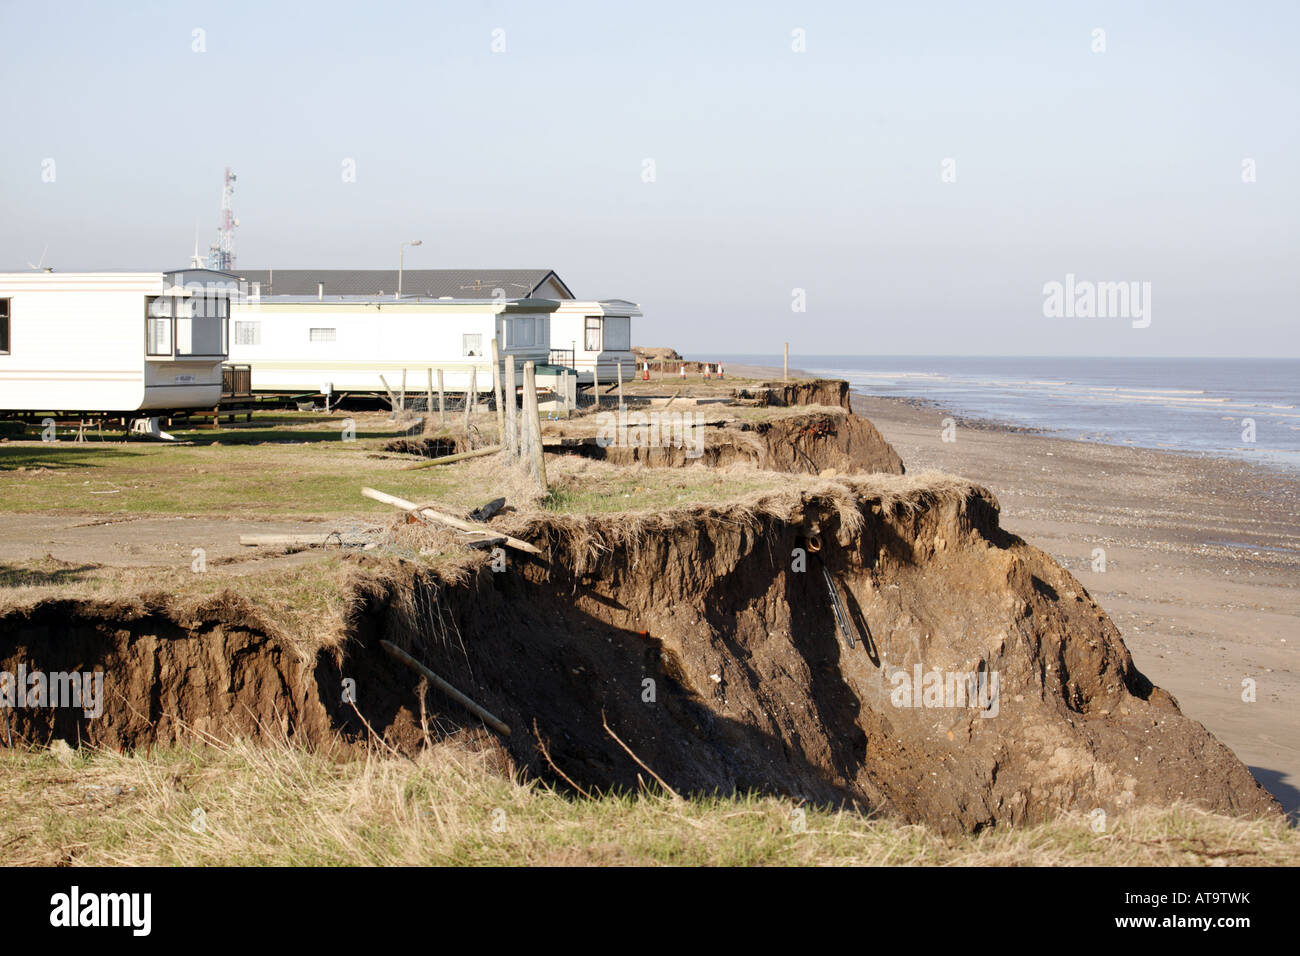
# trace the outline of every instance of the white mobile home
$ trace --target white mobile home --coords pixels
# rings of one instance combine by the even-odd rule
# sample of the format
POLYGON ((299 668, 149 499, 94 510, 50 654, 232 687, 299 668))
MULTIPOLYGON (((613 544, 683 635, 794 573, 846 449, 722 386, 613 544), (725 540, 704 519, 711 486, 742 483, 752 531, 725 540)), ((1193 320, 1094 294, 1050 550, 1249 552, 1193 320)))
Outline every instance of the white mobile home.
POLYGON ((530 360, 540 365, 547 361, 549 315, 559 304, 551 300, 429 299, 420 297, 386 298, 344 295, 311 297, 258 295, 237 303, 232 316, 231 363, 250 365, 253 392, 342 394, 347 393, 383 393, 386 387, 397 391, 405 377, 408 392, 424 391, 429 369, 442 369, 445 388, 454 391, 467 390, 473 370, 479 392, 492 391, 491 342, 499 335, 505 353, 519 365, 530 360))
POLYGON ((230 299, 237 291, 237 276, 201 269, 164 272, 0 273, 0 411, 155 412, 217 406, 222 392, 222 364, 227 356, 227 331, 230 299))
POLYGON ((568 301, 560 303, 551 318, 551 359, 554 364, 566 365, 577 370, 579 383, 590 384, 595 372, 601 382, 613 382, 617 375, 617 366, 621 363, 625 377, 635 373, 636 358, 631 350, 631 321, 642 314, 635 303, 617 299, 598 301, 568 301))
MULTIPOLYGON (((631 350, 630 318, 641 315, 635 304, 620 300, 578 301, 554 270, 316 270, 263 270, 242 271, 247 297, 235 310, 230 361, 251 365, 254 392, 383 392, 383 381, 396 390, 405 369, 409 391, 423 386, 428 368, 442 368, 447 389, 467 389, 471 369, 476 369, 479 390, 491 390, 491 339, 499 335, 504 353, 520 366, 525 361, 577 369, 579 380, 590 383, 597 362, 602 381, 613 381, 617 361, 629 375, 636 361, 631 350)), ((542 371, 542 380, 552 382, 559 370, 542 371)))

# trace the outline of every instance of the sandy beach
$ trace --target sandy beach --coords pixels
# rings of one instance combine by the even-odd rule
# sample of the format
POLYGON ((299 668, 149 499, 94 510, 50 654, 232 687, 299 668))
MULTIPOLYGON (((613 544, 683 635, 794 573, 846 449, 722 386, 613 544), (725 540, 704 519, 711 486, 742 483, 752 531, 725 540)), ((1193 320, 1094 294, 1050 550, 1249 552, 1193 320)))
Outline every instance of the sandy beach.
POLYGON ((1300 711, 1294 704, 1300 686, 1296 655, 1300 632, 1300 478, 1253 464, 1130 447, 1071 441, 962 418, 945 410, 897 399, 854 396, 855 411, 871 419, 898 451, 911 473, 932 468, 967 476, 991 488, 1001 504, 1004 527, 1049 552, 1083 583, 1120 629, 1139 668, 1231 748, 1294 817, 1300 807, 1300 711), (954 418, 953 441, 943 441, 944 418, 954 418), (1243 701, 1246 679, 1254 680, 1255 702, 1243 701), (1094 550, 1104 550, 1104 571, 1094 570, 1094 550))

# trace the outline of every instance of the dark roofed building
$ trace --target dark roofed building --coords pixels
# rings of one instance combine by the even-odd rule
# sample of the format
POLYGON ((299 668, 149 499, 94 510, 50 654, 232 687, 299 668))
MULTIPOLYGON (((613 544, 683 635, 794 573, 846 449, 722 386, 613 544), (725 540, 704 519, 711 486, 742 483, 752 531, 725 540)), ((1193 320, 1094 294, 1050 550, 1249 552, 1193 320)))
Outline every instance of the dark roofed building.
MULTIPOLYGON (((402 274, 402 297, 468 299, 523 298, 574 299, 574 295, 553 270, 533 269, 403 269, 402 274)), ((266 270, 239 270, 239 274, 248 284, 259 283, 261 295, 316 296, 321 290, 327 296, 365 296, 396 295, 398 282, 398 270, 345 270, 270 269, 266 270)))

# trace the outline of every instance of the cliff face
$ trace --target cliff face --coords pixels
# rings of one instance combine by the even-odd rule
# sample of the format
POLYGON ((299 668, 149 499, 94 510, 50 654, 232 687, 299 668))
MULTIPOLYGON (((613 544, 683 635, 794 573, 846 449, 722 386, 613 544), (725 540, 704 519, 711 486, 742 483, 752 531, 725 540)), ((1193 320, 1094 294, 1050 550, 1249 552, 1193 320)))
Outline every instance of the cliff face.
MULTIPOLYGON (((19 738, 42 743, 52 736, 124 747, 177 738, 195 727, 216 736, 287 736, 311 743, 368 734, 362 720, 396 747, 415 748, 423 738, 415 678, 381 652, 380 637, 398 643, 512 726, 500 745, 527 771, 588 789, 635 788, 647 772, 612 736, 683 794, 759 789, 817 801, 857 804, 952 830, 1037 820, 1066 809, 1114 811, 1186 799, 1223 812, 1274 813, 1277 805, 1230 752, 1137 671, 1115 627, 1076 580, 1042 552, 999 529, 997 503, 987 491, 943 476, 849 478, 729 506, 634 516, 517 518, 512 530, 545 550, 544 562, 511 555, 503 572, 484 564, 466 583, 445 582, 411 567, 357 563, 370 576, 344 647, 303 658, 276 637, 273 626, 233 597, 182 617, 162 606, 130 610, 85 602, 53 602, 0 617, 0 668, 106 669, 104 714, 93 721, 72 712, 8 711, 9 729, 19 738)), ((434 735, 478 723, 431 691, 424 700, 434 735)))
POLYGON ((790 383, 765 383, 758 386, 739 388, 734 391, 735 398, 747 403, 768 406, 784 407, 804 405, 816 405, 842 408, 851 412, 850 390, 848 381, 817 379, 790 383))
POLYGON ((842 473, 882 473, 900 475, 906 470, 899 455, 869 420, 833 407, 766 421, 754 422, 745 421, 716 428, 701 428, 702 440, 694 458, 687 447, 660 444, 644 447, 628 447, 620 445, 581 444, 564 449, 572 453, 620 465, 641 464, 650 467, 682 467, 696 464, 721 468, 741 461, 766 470, 817 475, 829 468, 842 473))

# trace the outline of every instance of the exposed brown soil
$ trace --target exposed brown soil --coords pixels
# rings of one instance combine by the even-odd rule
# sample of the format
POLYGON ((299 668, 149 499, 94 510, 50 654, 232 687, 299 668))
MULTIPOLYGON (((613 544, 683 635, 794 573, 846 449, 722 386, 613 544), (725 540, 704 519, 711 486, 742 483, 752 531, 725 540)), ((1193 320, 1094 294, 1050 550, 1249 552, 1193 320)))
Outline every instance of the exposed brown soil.
POLYGON ((813 379, 790 383, 764 383, 760 385, 735 389, 735 397, 741 401, 758 405, 783 407, 807 405, 839 407, 852 412, 849 384, 844 380, 813 379))
POLYGON ((852 414, 813 413, 766 422, 740 422, 723 428, 708 428, 700 454, 693 459, 685 446, 628 447, 621 445, 604 446, 590 442, 557 449, 618 465, 643 464, 650 467, 680 467, 698 463, 710 467, 723 467, 743 462, 771 471, 811 474, 821 474, 829 469, 842 473, 905 473, 902 460, 869 420, 852 414))
POLYGON ((649 361, 659 362, 676 361, 681 361, 682 357, 676 350, 670 347, 633 347, 632 351, 638 363, 649 361))
POLYGON ((631 441, 605 444, 582 430, 582 420, 569 427, 552 428, 547 432, 569 442, 549 449, 621 465, 644 465, 650 467, 680 467, 696 464, 717 468, 744 462, 765 470, 818 475, 828 471, 847 474, 881 473, 901 475, 906 471, 901 458, 869 420, 832 406, 764 421, 722 420, 702 427, 702 443, 691 450, 690 442, 675 444, 658 443, 638 445, 631 441))
MULTIPOLYGON (((1079 582, 1042 552, 1000 529, 993 495, 951 478, 841 480, 739 506, 694 509, 649 516, 513 518, 512 529, 548 552, 544 562, 511 555, 506 572, 494 573, 485 561, 466 583, 443 582, 413 567, 355 559, 369 571, 345 645, 303 660, 256 612, 232 596, 180 619, 158 606, 131 612, 92 603, 50 602, 0 617, 0 669, 107 670, 105 716, 89 721, 72 711, 12 710, 7 715, 13 735, 28 740, 68 739, 136 747, 176 737, 185 723, 215 735, 289 736, 311 743, 367 733, 362 720, 396 747, 417 747, 424 734, 415 678, 381 652, 380 637, 399 643, 513 727, 503 744, 520 767, 559 783, 564 776, 585 790, 635 786, 648 775, 603 728, 604 721, 650 769, 683 794, 758 789, 821 802, 858 804, 949 829, 1040 819, 1063 809, 1120 811, 1129 805, 1189 799, 1221 812, 1271 812, 1277 805, 1233 755, 1136 670, 1118 632, 1079 582), (896 706, 894 676, 922 671, 998 673, 996 717, 967 706, 896 706), (832 571, 856 636, 852 648, 838 635, 820 566, 832 571), (355 681, 356 711, 342 699, 347 678, 355 681), (801 548, 807 569, 793 568, 801 548)), ((478 722, 431 692, 426 726, 435 737, 478 722)))
POLYGON ((311 662, 274 634, 274 628, 234 595, 199 609, 192 620, 181 619, 161 600, 122 605, 85 601, 50 601, 0 617, 0 671, 17 674, 21 664, 28 674, 104 670, 102 715, 90 720, 77 708, 26 707, 5 711, 7 741, 45 742, 55 739, 115 747, 139 747, 201 735, 262 738, 288 736, 323 741, 331 731, 310 675, 311 662))

